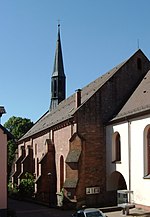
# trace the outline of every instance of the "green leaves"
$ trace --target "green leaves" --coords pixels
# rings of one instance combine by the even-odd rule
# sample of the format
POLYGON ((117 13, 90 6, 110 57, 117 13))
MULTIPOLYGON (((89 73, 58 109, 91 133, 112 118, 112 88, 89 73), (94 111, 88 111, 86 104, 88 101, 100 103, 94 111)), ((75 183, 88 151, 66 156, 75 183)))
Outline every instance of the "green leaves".
POLYGON ((15 151, 17 147, 17 140, 21 137, 33 126, 33 121, 32 123, 29 119, 18 117, 12 116, 4 125, 4 126, 14 137, 14 139, 8 141, 8 175, 10 172, 11 168, 15 155, 15 151))
POLYGON ((27 172, 26 174, 25 172, 25 177, 22 179, 21 179, 19 187, 19 192, 22 196, 26 197, 27 196, 29 197, 33 195, 34 191, 34 179, 33 175, 27 172))
POLYGON ((33 126, 33 122, 30 121, 30 119, 18 117, 13 116, 13 117, 10 118, 4 125, 4 127, 8 129, 15 138, 15 139, 19 140, 18 139, 21 137, 33 126))

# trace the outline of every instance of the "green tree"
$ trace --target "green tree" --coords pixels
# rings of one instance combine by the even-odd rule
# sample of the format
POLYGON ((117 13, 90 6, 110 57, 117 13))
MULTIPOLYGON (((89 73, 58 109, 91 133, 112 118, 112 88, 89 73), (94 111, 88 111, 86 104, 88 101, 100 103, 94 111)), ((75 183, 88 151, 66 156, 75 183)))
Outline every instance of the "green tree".
POLYGON ((4 125, 5 129, 6 127, 14 137, 17 140, 23 136, 33 125, 33 121, 32 123, 31 120, 26 118, 16 117, 14 116, 10 118, 4 125))
POLYGON ((17 147, 17 140, 23 136, 33 125, 33 123, 30 119, 18 117, 12 116, 4 125, 4 126, 14 137, 14 139, 8 141, 8 173, 10 173, 11 167, 14 159, 15 153, 15 151, 17 147))
POLYGON ((33 195, 34 191, 34 179, 33 175, 27 172, 26 171, 25 176, 23 179, 21 179, 19 187, 19 192, 22 197, 31 197, 33 195))

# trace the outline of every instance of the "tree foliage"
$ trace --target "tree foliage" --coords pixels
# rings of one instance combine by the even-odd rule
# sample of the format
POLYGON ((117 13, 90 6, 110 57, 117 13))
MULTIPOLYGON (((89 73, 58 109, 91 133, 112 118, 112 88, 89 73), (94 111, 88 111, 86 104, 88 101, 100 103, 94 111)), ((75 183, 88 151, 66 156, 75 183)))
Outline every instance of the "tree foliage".
POLYGON ((21 179, 19 187, 19 192, 21 196, 22 194, 22 197, 27 197, 25 196, 30 197, 33 195, 34 191, 34 179, 33 175, 27 172, 26 171, 25 176, 23 179, 21 179))
POLYGON ((14 116, 10 118, 4 125, 5 129, 6 127, 14 137, 17 140, 23 136, 33 125, 33 121, 32 123, 31 120, 26 118, 16 117, 14 116))
POLYGON ((12 116, 4 125, 4 126, 14 137, 14 139, 8 141, 8 174, 10 171, 11 165, 12 165, 15 154, 15 151, 17 147, 17 143, 16 143, 18 139, 22 137, 33 125, 33 122, 30 121, 30 119, 18 117, 12 116))

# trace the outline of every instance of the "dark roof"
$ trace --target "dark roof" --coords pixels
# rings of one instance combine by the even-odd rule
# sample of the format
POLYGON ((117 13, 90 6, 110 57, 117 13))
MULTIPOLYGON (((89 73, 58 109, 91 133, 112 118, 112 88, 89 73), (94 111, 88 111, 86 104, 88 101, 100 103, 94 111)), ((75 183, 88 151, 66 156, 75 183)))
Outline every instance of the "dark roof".
POLYGON ((117 115, 112 121, 117 120, 121 118, 123 118, 140 113, 141 115, 141 112, 146 112, 144 111, 150 110, 150 71, 148 71, 146 75, 143 79, 142 81, 131 96, 127 102, 120 111, 117 115))
POLYGON ((115 67, 111 70, 105 74, 95 80, 86 86, 82 89, 81 90, 81 106, 77 108, 75 106, 75 93, 68 98, 62 101, 54 110, 46 112, 34 125, 20 140, 20 141, 42 131, 58 124, 73 117, 74 113, 94 94, 98 91, 97 90, 101 88, 117 71, 124 65, 126 61, 124 61, 124 62, 115 67))
POLYGON ((56 48, 55 55, 54 66, 52 76, 55 77, 60 76, 65 77, 64 70, 63 61, 62 50, 61 46, 60 33, 60 25, 58 25, 58 34, 56 48))
POLYGON ((64 185, 65 188, 76 188, 78 180, 79 179, 66 179, 64 185))
POLYGON ((66 163, 77 163, 78 162, 80 157, 81 151, 80 149, 76 149, 74 150, 70 150, 66 159, 66 163))
POLYGON ((44 154, 43 154, 39 161, 39 163, 43 163, 42 162, 45 158, 47 155, 47 153, 46 153, 44 154))

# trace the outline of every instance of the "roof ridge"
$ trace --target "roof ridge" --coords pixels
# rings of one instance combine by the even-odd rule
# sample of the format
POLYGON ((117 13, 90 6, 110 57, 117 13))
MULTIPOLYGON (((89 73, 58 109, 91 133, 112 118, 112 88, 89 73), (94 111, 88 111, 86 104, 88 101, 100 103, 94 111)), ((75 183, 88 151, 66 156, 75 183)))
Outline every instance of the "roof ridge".
MULTIPOLYGON (((75 93, 71 94, 68 98, 64 99, 54 110, 46 112, 34 125, 20 140, 20 141, 33 135, 56 125, 66 120, 71 118, 98 90, 105 84, 109 81, 109 79, 115 75, 124 65, 126 63, 136 54, 139 50, 136 52, 130 57, 126 60, 115 66, 110 70, 103 74, 99 77, 88 84, 81 89, 81 104, 77 109, 75 106, 75 93)), ((142 52, 141 49, 140 52, 142 52)))

